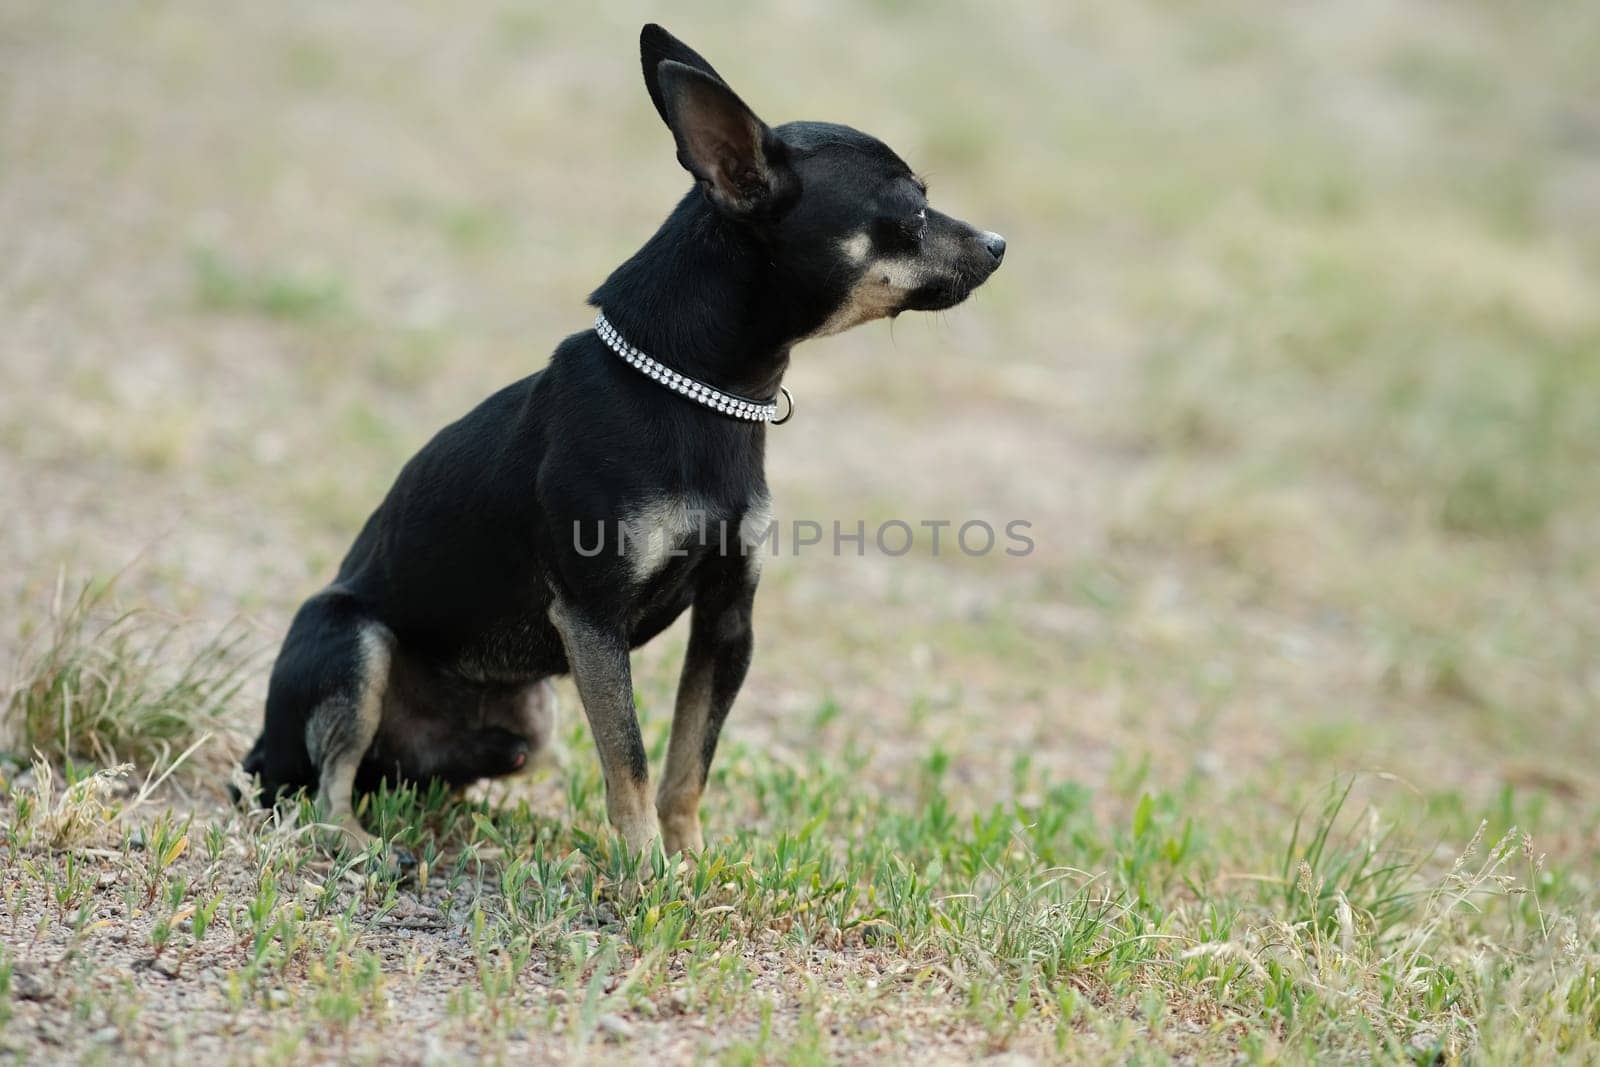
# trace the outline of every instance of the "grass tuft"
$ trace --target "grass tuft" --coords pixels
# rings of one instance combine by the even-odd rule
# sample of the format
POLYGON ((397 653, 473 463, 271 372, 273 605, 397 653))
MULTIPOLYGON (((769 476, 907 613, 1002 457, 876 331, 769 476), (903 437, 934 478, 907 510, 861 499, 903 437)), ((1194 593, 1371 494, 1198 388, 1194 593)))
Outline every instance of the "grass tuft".
POLYGON ((249 269, 232 262, 213 250, 203 248, 191 258, 197 297, 203 307, 227 312, 250 312, 281 320, 309 320, 329 317, 345 308, 347 301, 344 287, 337 279, 319 273, 270 269, 249 269))
POLYGON ((0 715, 10 747, 51 762, 87 761, 106 766, 128 761, 148 768, 167 762, 211 733, 230 728, 231 702, 243 684, 252 657, 244 650, 245 634, 232 625, 195 645, 183 624, 149 611, 118 609, 113 600, 114 583, 86 582, 68 599, 64 577, 58 580, 46 623, 24 647, 0 715))

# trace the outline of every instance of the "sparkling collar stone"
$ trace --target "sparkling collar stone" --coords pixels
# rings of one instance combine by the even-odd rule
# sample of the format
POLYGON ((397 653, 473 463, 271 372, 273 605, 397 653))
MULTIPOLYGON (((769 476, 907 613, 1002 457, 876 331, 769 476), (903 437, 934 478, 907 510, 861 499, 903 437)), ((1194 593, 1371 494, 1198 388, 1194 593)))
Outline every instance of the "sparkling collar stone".
POLYGON ((786 422, 793 413, 793 402, 787 390, 780 386, 780 393, 788 403, 788 410, 781 418, 777 417, 779 406, 775 398, 767 402, 757 401, 722 391, 675 371, 647 355, 628 343, 601 311, 595 319, 594 330, 610 349, 636 370, 673 391, 710 409, 733 418, 776 425, 786 422))

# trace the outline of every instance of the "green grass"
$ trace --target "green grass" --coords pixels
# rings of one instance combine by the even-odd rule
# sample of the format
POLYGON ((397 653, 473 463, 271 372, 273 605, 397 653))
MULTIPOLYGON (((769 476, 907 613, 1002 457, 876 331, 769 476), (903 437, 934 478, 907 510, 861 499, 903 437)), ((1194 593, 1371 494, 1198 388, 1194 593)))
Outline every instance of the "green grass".
POLYGON ((289 321, 328 318, 345 309, 347 300, 344 288, 337 278, 318 271, 269 268, 253 269, 238 265, 214 250, 207 248, 193 253, 192 266, 197 301, 204 308, 226 312, 246 312, 289 321))
POLYGON ((210 638, 196 639, 190 627, 150 611, 121 609, 114 600, 114 582, 88 582, 69 593, 64 575, 57 582, 48 614, 24 645, 0 711, 0 727, 8 733, 10 750, 22 758, 110 765, 131 761, 147 767, 163 764, 219 732, 231 732, 232 703, 251 667, 244 631, 229 626, 210 638))
MULTIPOLYGON (((407 790, 370 797, 365 818, 420 859, 410 879, 356 857, 330 859, 294 828, 312 817, 307 806, 266 827, 237 816, 126 812, 90 779, 57 797, 48 777, 11 787, 0 871, 13 938, 48 944, 66 978, 109 944, 125 944, 205 1003, 234 1012, 277 1061, 331 1044, 358 1056, 383 1048, 386 1028, 410 1013, 394 990, 440 962, 392 951, 398 927, 450 931, 464 949, 441 951, 469 968, 427 1012, 445 1032, 472 1036, 463 1053, 498 1058, 528 1047, 581 1056, 687 1012, 710 1028, 680 1051, 728 1062, 828 1062, 859 1037, 891 1057, 917 1038, 914 1019, 933 1012, 974 1052, 1017 1048, 1110 1061, 1152 1057, 1452 1061, 1478 1049, 1520 1048, 1535 1062, 1586 1055, 1600 1022, 1593 958, 1600 936, 1582 910, 1581 881, 1538 855, 1536 841, 1512 826, 1494 836, 1379 780, 1347 778, 1309 796, 1298 818, 1247 794, 1226 798, 1236 818, 1218 825, 1188 814, 1220 799, 1201 787, 1140 793, 1129 815, 1108 817, 1090 789, 1040 783, 1020 764, 1011 791, 1038 799, 956 809, 942 751, 881 796, 850 787, 874 752, 861 748, 839 768, 800 772, 736 745, 717 770, 713 804, 721 838, 691 865, 627 855, 606 834, 596 765, 573 730, 565 810, 551 815, 517 800, 483 805, 407 790), (857 977, 795 982, 770 968, 773 958, 828 959, 857 977), (775 1033, 772 1012, 796 996, 803 1011, 775 1033)), ((96 990, 69 984, 66 1008, 92 1016, 96 990)), ((150 1032, 130 1017, 126 1033, 150 1032)))

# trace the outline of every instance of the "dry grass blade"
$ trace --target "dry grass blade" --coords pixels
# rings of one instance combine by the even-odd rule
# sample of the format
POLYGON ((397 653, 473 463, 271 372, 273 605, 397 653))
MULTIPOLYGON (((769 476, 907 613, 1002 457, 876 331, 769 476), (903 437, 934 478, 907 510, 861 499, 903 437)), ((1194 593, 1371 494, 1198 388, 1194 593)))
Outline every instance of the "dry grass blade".
POLYGON ((66 582, 60 580, 47 622, 21 652, 0 718, 10 747, 55 762, 74 760, 107 765, 127 761, 149 768, 169 763, 174 750, 190 749, 202 737, 230 728, 230 704, 244 682, 253 658, 246 644, 248 634, 232 624, 196 643, 183 623, 152 612, 119 610, 113 598, 115 583, 85 582, 69 600, 62 595, 66 582))

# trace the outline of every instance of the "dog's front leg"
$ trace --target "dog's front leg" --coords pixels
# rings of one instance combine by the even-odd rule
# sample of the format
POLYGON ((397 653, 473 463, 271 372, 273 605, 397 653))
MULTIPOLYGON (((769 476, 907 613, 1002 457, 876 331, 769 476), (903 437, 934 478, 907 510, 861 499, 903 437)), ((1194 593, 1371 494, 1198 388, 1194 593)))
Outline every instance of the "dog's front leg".
POLYGON ((665 770, 656 801, 666 850, 699 852, 704 847, 699 815, 700 800, 721 730, 750 665, 753 646, 751 611, 755 585, 739 559, 718 579, 702 588, 693 606, 689 644, 680 681, 665 770))
POLYGON ((627 637, 620 629, 595 622, 558 600, 550 609, 551 620, 562 637, 570 668, 596 744, 605 778, 608 819, 634 853, 643 853, 659 835, 656 813, 650 803, 647 758, 635 710, 627 637))

